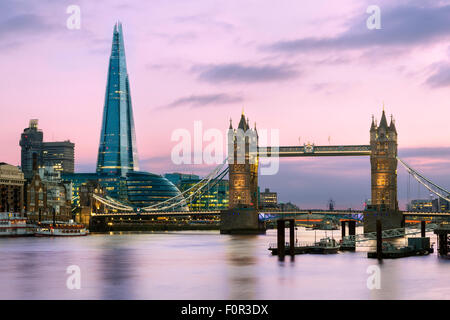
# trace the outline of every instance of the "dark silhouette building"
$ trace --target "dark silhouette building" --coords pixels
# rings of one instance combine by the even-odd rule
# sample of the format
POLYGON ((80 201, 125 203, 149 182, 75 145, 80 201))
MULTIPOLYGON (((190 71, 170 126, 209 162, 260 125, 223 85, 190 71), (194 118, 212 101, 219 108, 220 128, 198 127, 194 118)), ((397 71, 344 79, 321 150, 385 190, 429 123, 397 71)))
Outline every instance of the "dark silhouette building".
POLYGON ((45 166, 49 167, 53 167, 55 171, 66 173, 74 173, 74 143, 71 143, 69 140, 60 142, 43 142, 43 131, 38 129, 38 119, 32 119, 29 123, 29 127, 24 129, 19 144, 21 147, 21 167, 26 179, 29 180, 33 177, 33 154, 36 154, 37 160, 37 166, 41 167, 45 166))

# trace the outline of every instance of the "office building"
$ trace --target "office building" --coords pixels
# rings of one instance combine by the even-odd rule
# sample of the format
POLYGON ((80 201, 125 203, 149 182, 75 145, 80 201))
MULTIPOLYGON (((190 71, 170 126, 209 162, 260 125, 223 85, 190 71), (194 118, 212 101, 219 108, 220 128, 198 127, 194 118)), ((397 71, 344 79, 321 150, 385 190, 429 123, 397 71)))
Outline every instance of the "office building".
POLYGON ((168 174, 164 174, 164 177, 174 184, 175 186, 179 187, 182 181, 189 180, 199 180, 199 176, 197 175, 192 174, 176 173, 166 173, 168 174))
POLYGON ((53 167, 55 171, 59 172, 70 173, 74 173, 74 143, 67 140, 62 142, 44 142, 42 146, 42 158, 43 166, 49 167, 53 167))
MULTIPOLYGON (((222 180, 212 184, 208 187, 205 187, 204 192, 199 196, 197 196, 190 202, 188 204, 190 211, 203 211, 220 210, 224 210, 228 209, 229 197, 229 180, 222 180)), ((181 192, 183 192, 191 188, 198 183, 201 179, 186 179, 181 181, 179 188, 181 192)), ((187 198, 193 193, 195 189, 192 189, 192 191, 187 191, 184 197, 187 198)))
POLYGON ((38 127, 38 119, 32 119, 29 123, 29 127, 24 129, 19 144, 21 147, 21 167, 25 177, 29 181, 33 175, 33 155, 36 154, 37 158, 37 164, 38 168, 44 166, 49 167, 53 167, 55 171, 66 173, 74 173, 74 144, 68 140, 60 142, 43 142, 43 132, 38 127))
POLYGON ((260 192, 260 197, 259 199, 261 208, 273 208, 277 207, 278 202, 277 199, 277 194, 276 192, 272 192, 268 189, 270 188, 266 188, 264 192, 260 192))

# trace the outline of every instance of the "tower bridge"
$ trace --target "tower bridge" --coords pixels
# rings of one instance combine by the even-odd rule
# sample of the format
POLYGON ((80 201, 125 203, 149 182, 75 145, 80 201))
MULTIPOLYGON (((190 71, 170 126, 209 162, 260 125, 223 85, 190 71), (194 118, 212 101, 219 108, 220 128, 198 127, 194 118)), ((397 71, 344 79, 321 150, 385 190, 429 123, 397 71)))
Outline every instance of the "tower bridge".
MULTIPOLYGON (((375 221, 380 218, 384 229, 393 229, 401 227, 403 218, 399 210, 397 196, 397 133, 393 117, 388 125, 384 109, 378 125, 373 117, 370 129, 370 145, 362 145, 316 146, 312 144, 301 146, 289 146, 259 147, 257 128, 251 129, 243 113, 237 128, 233 129, 231 122, 228 132, 229 150, 229 211, 223 214, 222 233, 235 232, 235 227, 241 225, 246 226, 240 231, 247 232, 251 229, 249 222, 258 211, 258 168, 259 158, 264 157, 349 156, 369 156, 371 165, 371 207, 375 211, 366 211, 364 222, 365 232, 375 232, 375 221), (236 224, 236 219, 241 220, 242 224, 236 224), (246 209, 237 215, 240 209, 246 209), (248 210, 253 207, 254 213, 248 210)), ((261 226, 253 221, 253 230, 258 231, 261 226)))
POLYGON ((322 216, 335 216, 341 219, 364 216, 364 233, 369 233, 375 231, 376 220, 381 220, 384 230, 397 229, 404 226, 405 217, 450 217, 450 213, 436 212, 401 212, 398 207, 397 192, 397 166, 399 161, 415 179, 433 193, 450 202, 450 192, 432 182, 412 168, 397 156, 397 132, 393 118, 388 125, 384 109, 379 125, 373 118, 370 130, 370 145, 352 145, 318 146, 311 144, 300 146, 259 147, 257 129, 249 126, 248 119, 242 114, 238 127, 234 130, 231 123, 228 132, 228 157, 209 174, 194 186, 180 194, 171 198, 147 207, 135 208, 101 194, 94 194, 90 204, 89 215, 96 218, 117 217, 137 218, 154 217, 220 216, 222 233, 256 233, 265 231, 264 221, 281 219, 288 216, 298 216, 316 214, 322 216), (322 156, 368 156, 371 164, 371 204, 366 211, 340 210, 333 211, 309 209, 285 212, 269 210, 261 210, 258 206, 258 169, 259 159, 265 157, 320 157, 322 156), (227 173, 229 177, 229 209, 224 211, 202 211, 196 212, 186 211, 186 205, 195 198, 202 195, 208 188, 224 178, 227 173))

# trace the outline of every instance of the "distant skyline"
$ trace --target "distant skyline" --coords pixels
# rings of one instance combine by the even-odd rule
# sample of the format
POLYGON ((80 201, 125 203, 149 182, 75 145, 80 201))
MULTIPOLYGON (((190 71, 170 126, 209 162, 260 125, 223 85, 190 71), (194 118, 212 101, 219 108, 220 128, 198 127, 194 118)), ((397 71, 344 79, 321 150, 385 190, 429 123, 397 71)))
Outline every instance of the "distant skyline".
MULTIPOLYGON (((156 173, 177 172, 204 174, 210 168, 193 165, 176 166, 170 162, 170 150, 176 143, 171 141, 171 133, 178 128, 193 130, 193 121, 202 120, 204 128, 217 128, 226 133, 230 116, 236 125, 243 107, 253 127, 255 120, 258 128, 280 129, 280 145, 294 145, 310 141, 316 144, 368 144, 372 113, 379 120, 384 102, 387 115, 393 114, 399 136, 399 156, 440 185, 450 189, 450 1, 377 1, 381 11, 381 30, 367 30, 366 25, 368 1, 279 1, 212 1, 208 0, 142 1, 76 1, 81 9, 81 30, 69 30, 66 26, 68 1, 33 0, 13 1, 0 2, 0 64, 4 75, 0 80, 2 91, 0 126, 1 162, 20 165, 19 136, 30 120, 37 117, 46 141, 69 140, 75 143, 76 172, 95 172, 113 26, 118 19, 122 22, 133 106, 140 169, 156 173)), ((370 166, 368 158, 303 158, 281 160, 280 171, 276 176, 260 176, 259 186, 278 192, 280 201, 291 201, 302 207, 324 207, 331 196, 338 208, 357 207, 370 195, 370 166)), ((406 199, 407 174, 399 166, 398 195, 402 209, 406 199)), ((417 184, 413 183, 411 197, 427 195, 423 188, 417 193, 417 184)))

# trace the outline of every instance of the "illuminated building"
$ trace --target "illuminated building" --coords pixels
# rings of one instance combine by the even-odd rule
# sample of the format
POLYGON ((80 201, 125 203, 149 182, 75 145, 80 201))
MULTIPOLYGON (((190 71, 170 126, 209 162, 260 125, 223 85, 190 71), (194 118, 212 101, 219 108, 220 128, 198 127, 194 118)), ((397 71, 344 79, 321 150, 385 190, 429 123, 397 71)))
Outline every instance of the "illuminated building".
POLYGON ((174 184, 175 186, 180 187, 180 183, 185 180, 199 180, 199 176, 197 175, 192 174, 176 173, 166 173, 168 174, 164 174, 164 177, 174 184))
MULTIPOLYGON (((229 180, 222 180, 214 184, 209 187, 205 188, 205 192, 200 196, 196 198, 190 203, 188 205, 190 211, 201 211, 220 210, 224 210, 228 209, 229 195, 229 180)), ((200 181, 198 177, 197 179, 185 179, 180 181, 179 189, 182 193, 192 187, 200 181)), ((189 190, 184 196, 187 198, 191 194, 189 190)))
POLYGON ((414 211, 425 212, 432 212, 433 210, 433 202, 432 200, 422 199, 414 199, 416 200, 411 200, 411 201, 408 206, 408 210, 414 211))
POLYGON ((266 188, 264 192, 260 192, 260 199, 259 197, 260 203, 259 201, 261 208, 268 208, 272 207, 273 208, 277 207, 278 200, 277 199, 277 193, 275 192, 270 192, 269 188, 266 188))
POLYGON ((125 176, 128 171, 139 171, 138 164, 133 113, 130 94, 130 88, 125 55, 124 43, 121 24, 119 22, 114 26, 112 48, 110 57, 103 115, 97 164, 97 173, 125 176))

